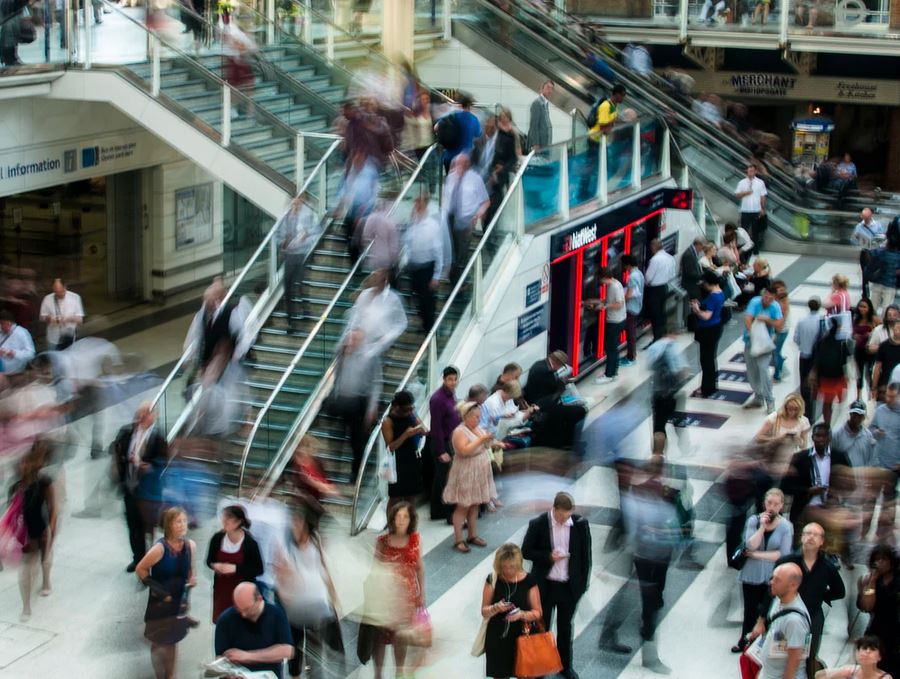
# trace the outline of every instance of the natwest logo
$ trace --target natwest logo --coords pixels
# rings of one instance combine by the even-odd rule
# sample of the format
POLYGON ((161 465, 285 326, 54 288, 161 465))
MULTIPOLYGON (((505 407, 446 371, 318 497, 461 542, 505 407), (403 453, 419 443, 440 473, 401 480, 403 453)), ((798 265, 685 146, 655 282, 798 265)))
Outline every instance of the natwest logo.
POLYGON ((566 236, 564 248, 565 253, 571 252, 591 243, 597 240, 597 223, 583 227, 577 231, 566 236))

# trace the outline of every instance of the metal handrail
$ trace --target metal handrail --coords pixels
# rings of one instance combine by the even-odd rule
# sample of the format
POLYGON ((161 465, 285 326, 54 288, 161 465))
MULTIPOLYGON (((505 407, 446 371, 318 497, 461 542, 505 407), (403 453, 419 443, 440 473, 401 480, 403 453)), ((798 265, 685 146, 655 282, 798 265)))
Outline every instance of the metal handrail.
MULTIPOLYGON (((410 364, 409 368, 397 387, 397 391, 403 390, 415 373, 421 360, 428 350, 431 342, 436 340, 437 334, 453 303, 467 282, 467 277, 480 257, 490 235, 496 227, 503 212, 521 181, 528 166, 535 154, 533 150, 522 161, 491 221, 480 240, 452 291, 445 301, 441 311, 410 364)), ((359 468, 355 484, 351 518, 351 530, 356 531, 359 498, 367 462, 380 434, 380 426, 388 414, 389 408, 381 417, 369 437, 359 468)))
MULTIPOLYGON (((366 258, 374 244, 373 240, 364 249, 301 346, 283 372, 281 377, 264 405, 260 410, 245 443, 242 453, 239 477, 238 492, 242 489, 247 460, 257 433, 273 403, 295 368, 324 325, 327 319, 366 258)), ((423 167, 438 145, 434 144, 427 149, 415 170, 403 187, 388 212, 388 216, 393 215, 419 176, 423 167)), ((294 437, 296 429, 308 414, 309 409, 314 402, 322 385, 321 380, 319 387, 310 394, 275 456, 276 461, 280 458, 289 441, 294 437)))
MULTIPOLYGON (((270 244, 276 233, 276 227, 273 225, 230 286, 222 303, 224 306, 231 300, 235 292, 270 244)), ((151 408, 155 408, 183 365, 190 358, 196 343, 192 342, 188 347, 165 380, 151 403, 151 408)), ((327 161, 339 146, 343 139, 339 138, 330 145, 330 146, 305 181, 298 195, 307 190, 314 178, 318 178, 319 172, 325 169, 327 161)), ((324 233, 319 235, 320 240, 324 233)))

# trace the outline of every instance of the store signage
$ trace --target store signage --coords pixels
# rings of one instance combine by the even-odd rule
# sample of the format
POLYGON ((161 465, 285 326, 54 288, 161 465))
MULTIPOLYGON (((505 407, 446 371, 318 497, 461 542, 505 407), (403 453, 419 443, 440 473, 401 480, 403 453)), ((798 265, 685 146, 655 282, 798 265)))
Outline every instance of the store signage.
POLYGON ((626 203, 612 210, 591 217, 552 235, 550 247, 550 260, 554 260, 596 243, 609 233, 647 217, 652 214, 666 208, 690 210, 693 202, 693 194, 691 190, 663 188, 626 203))
POLYGON ((525 307, 527 308, 532 306, 540 301, 541 293, 541 281, 538 280, 531 283, 526 286, 525 295, 525 307))
POLYGON ((548 308, 548 304, 545 303, 518 316, 517 321, 517 347, 545 332, 547 328, 548 308))
POLYGON ((875 100, 878 96, 878 84, 870 82, 851 81, 840 81, 837 86, 837 97, 841 99, 866 100, 875 100))
POLYGON ((750 74, 736 74, 731 77, 732 87, 735 93, 756 96, 777 96, 784 97, 794 88, 797 82, 796 77, 773 74, 750 74))
POLYGON ((900 105, 900 81, 896 80, 857 78, 837 78, 816 76, 728 72, 692 72, 696 91, 712 92, 725 96, 741 96, 749 98, 778 99, 799 101, 832 102, 848 102, 894 106, 900 105))

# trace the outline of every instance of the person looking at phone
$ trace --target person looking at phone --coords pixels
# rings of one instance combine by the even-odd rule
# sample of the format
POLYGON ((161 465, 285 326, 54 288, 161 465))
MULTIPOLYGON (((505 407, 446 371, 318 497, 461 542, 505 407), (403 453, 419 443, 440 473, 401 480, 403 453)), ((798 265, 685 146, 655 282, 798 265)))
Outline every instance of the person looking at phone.
POLYGON ((781 408, 776 412, 771 414, 766 417, 760 429, 755 436, 755 441, 762 444, 773 443, 787 447, 792 453, 807 448, 811 426, 809 420, 804 416, 805 400, 798 394, 794 393, 789 395, 785 398, 781 408))
POLYGON ((393 397, 388 415, 381 424, 381 431, 384 442, 389 451, 394 454, 396 467, 396 480, 388 485, 388 499, 386 512, 389 517, 394 506, 405 501, 415 506, 415 499, 423 490, 421 470, 418 455, 422 437, 429 432, 415 412, 414 398, 409 391, 401 390, 393 397))

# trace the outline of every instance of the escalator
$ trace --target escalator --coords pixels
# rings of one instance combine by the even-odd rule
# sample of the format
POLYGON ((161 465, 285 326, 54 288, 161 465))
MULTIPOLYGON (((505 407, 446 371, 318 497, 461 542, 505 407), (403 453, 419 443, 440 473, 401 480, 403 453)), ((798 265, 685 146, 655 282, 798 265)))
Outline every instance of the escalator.
MULTIPOLYGON (((544 36, 551 36, 555 44, 584 63, 586 54, 602 51, 605 64, 614 72, 616 81, 626 84, 633 98, 652 104, 659 111, 667 111, 678 119, 680 125, 674 132, 680 144, 685 148, 691 145, 714 146, 728 163, 740 170, 751 154, 750 148, 741 140, 698 115, 693 109, 691 100, 675 92, 671 84, 655 72, 646 77, 634 73, 624 65, 624 55, 617 47, 600 39, 582 20, 556 7, 541 8, 521 0, 510 0, 511 10, 520 24, 544 36)), ((864 207, 871 207, 886 214, 896 214, 900 209, 900 204, 879 193, 873 198, 850 195, 844 201, 844 210, 857 213, 864 207)), ((772 191, 784 197, 799 198, 796 184, 791 171, 769 162, 769 176, 767 180, 772 191)), ((813 209, 828 209, 834 202, 834 195, 807 188, 803 190, 803 203, 813 209)))
MULTIPOLYGON (((542 35, 484 0, 461 0, 454 15, 453 34, 457 40, 521 80, 536 83, 545 78, 552 78, 559 84, 554 98, 557 103, 586 112, 596 98, 596 92, 607 84, 566 50, 564 41, 558 35, 542 35)), ((681 155, 681 161, 698 181, 704 195, 708 194, 715 211, 726 221, 737 219, 738 204, 732 193, 743 172, 743 164, 736 165, 721 154, 717 145, 710 140, 699 141, 683 131, 691 126, 691 121, 680 116, 667 118, 669 128, 681 155)), ((823 247, 847 242, 858 216, 854 213, 809 208, 797 204, 777 191, 769 189, 769 236, 779 239, 779 246, 808 248, 812 244, 823 247)), ((643 113, 654 113, 658 104, 638 96, 628 96, 625 105, 643 113)))

